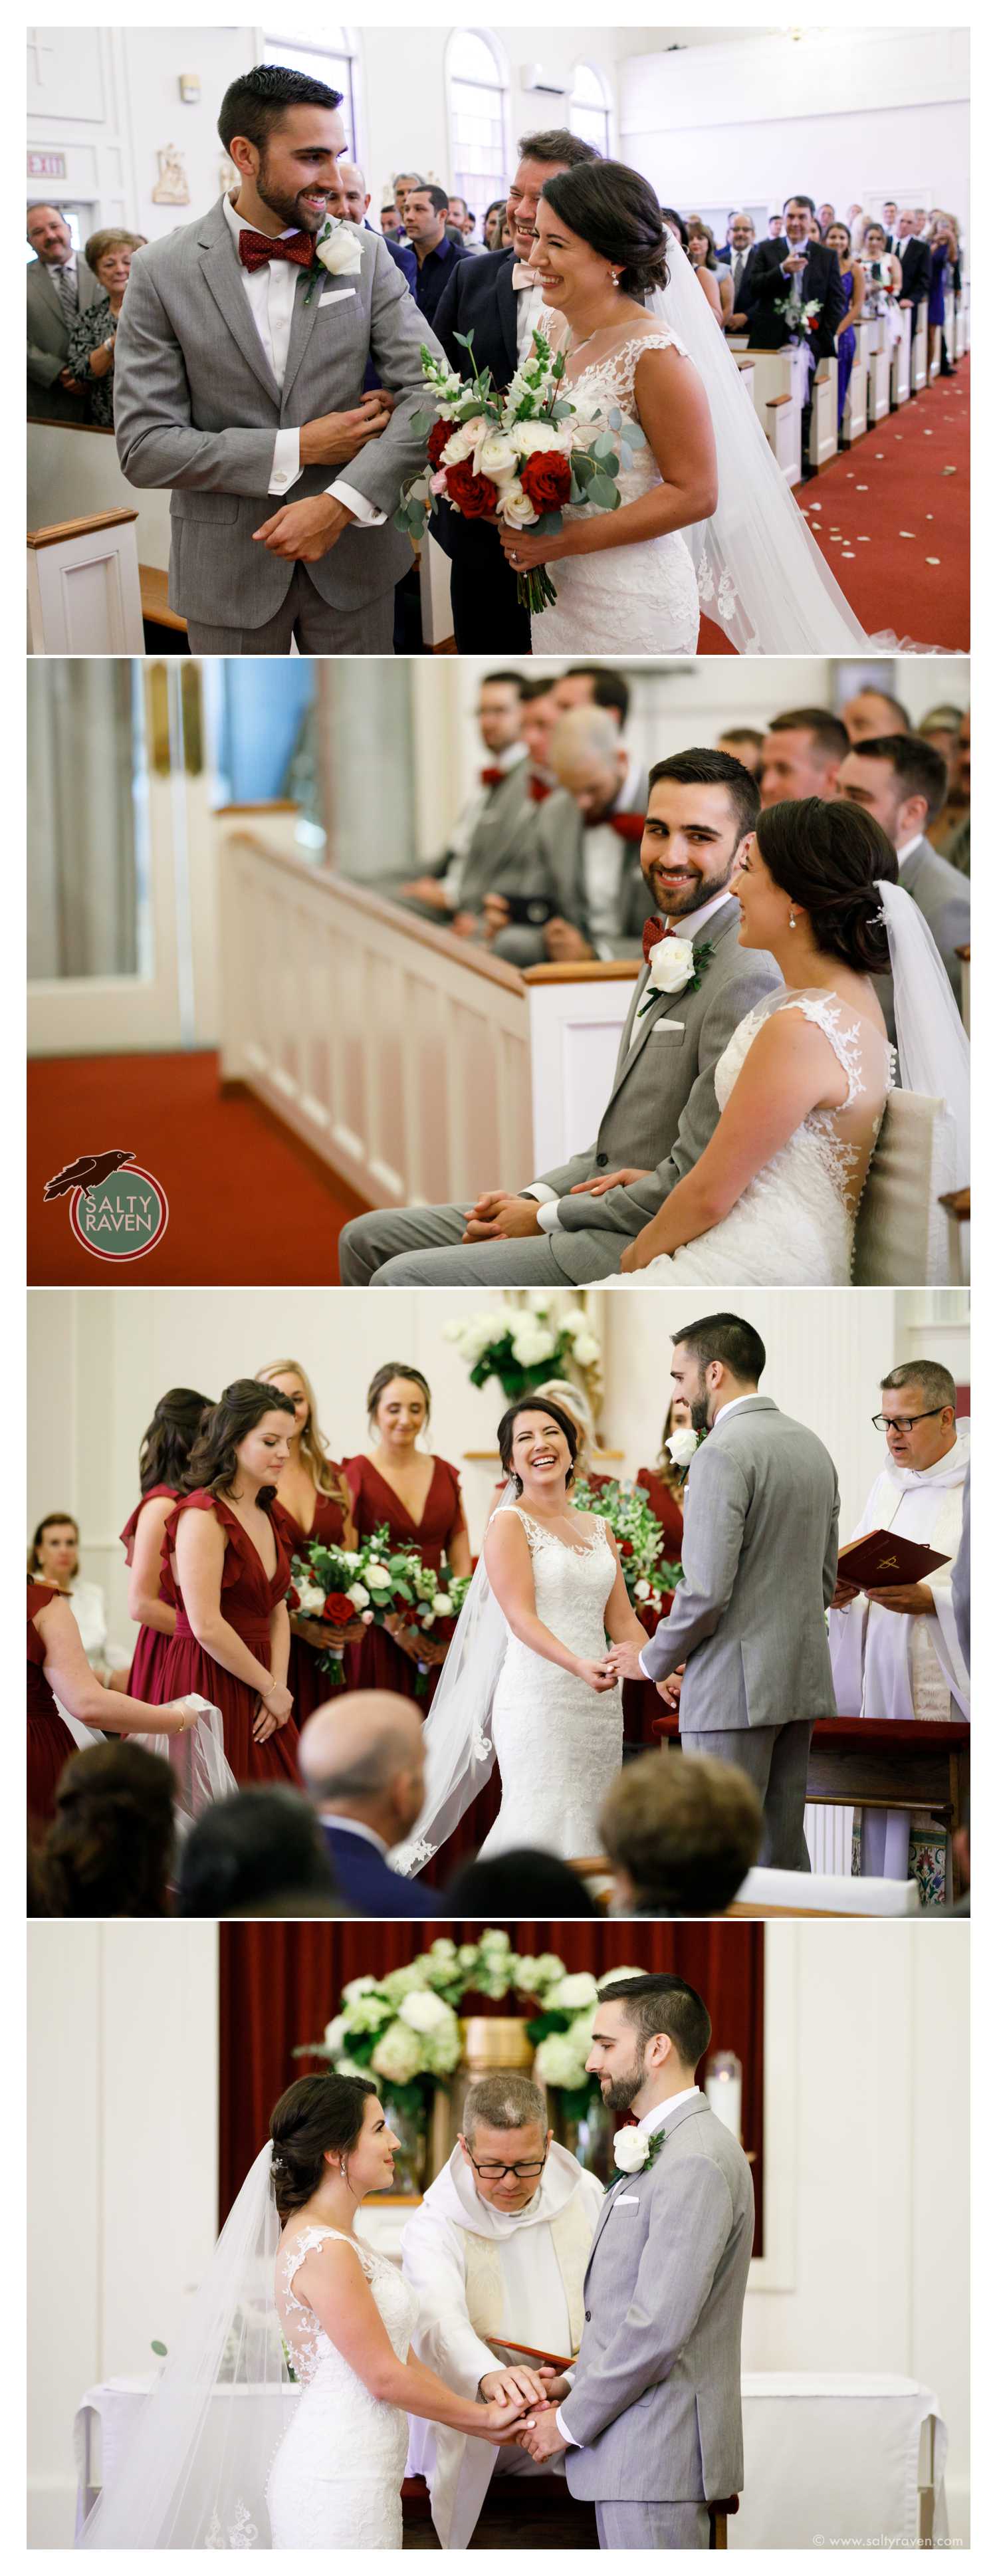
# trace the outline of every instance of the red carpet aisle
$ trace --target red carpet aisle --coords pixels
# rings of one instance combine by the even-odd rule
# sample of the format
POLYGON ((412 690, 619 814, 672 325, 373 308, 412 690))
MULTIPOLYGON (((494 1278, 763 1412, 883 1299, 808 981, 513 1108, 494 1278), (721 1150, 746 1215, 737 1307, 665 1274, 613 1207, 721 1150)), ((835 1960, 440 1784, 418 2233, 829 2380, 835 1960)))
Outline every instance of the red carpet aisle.
POLYGON ((220 1097, 215 1053, 40 1059, 28 1067, 28 1280, 30 1285, 322 1285, 337 1280, 335 1247, 340 1227, 362 1205, 267 1111, 247 1095, 220 1097), (71 1232, 68 1197, 44 1205, 45 1182, 82 1152, 102 1152, 111 1146, 126 1146, 165 1188, 170 1219, 162 1242, 134 1263, 113 1264, 90 1255, 71 1232))
MULTIPOLYGON (((970 649, 969 485, 970 457, 970 387, 968 357, 951 379, 937 379, 926 391, 866 434, 851 452, 842 454, 813 481, 797 487, 795 496, 839 584, 868 633, 887 628, 919 645, 933 644, 956 652, 970 649)), ((700 654, 730 651, 729 642, 711 621, 703 620, 699 642, 700 654)))

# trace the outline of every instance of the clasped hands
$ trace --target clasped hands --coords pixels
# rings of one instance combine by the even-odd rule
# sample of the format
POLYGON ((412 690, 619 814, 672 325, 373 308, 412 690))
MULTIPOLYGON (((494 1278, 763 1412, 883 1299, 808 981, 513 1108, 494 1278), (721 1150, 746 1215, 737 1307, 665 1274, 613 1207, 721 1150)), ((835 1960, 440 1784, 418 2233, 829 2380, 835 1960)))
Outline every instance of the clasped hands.
POLYGON ((505 2405, 520 2402, 525 2410, 521 2419, 489 2437, 500 2447, 515 2443, 539 2462, 569 2447, 556 2422, 556 2407, 569 2392, 569 2381, 544 2363, 536 2370, 520 2366, 498 2369, 486 2375, 479 2384, 479 2394, 486 2403, 505 2405))

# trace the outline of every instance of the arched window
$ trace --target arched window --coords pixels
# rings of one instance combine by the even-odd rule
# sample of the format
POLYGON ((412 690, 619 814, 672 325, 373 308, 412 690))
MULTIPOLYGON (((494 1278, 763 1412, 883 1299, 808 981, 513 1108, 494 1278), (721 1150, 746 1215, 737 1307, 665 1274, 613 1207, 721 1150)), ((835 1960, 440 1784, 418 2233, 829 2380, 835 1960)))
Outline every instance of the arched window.
POLYGON ((575 67, 570 105, 570 129, 573 134, 591 145, 605 158, 610 155, 610 101, 607 86, 600 72, 587 63, 581 62, 575 67))
POLYGON ((323 27, 321 41, 317 43, 311 33, 264 34, 262 58, 264 63, 304 72, 342 93, 342 113, 347 135, 347 158, 358 160, 361 154, 361 138, 358 130, 359 82, 358 48, 354 31, 348 27, 323 27))
POLYGON ((449 40, 446 61, 451 157, 450 183, 453 193, 462 195, 478 221, 477 239, 488 204, 505 194, 510 173, 507 130, 507 77, 491 39, 478 31, 456 30, 449 40))

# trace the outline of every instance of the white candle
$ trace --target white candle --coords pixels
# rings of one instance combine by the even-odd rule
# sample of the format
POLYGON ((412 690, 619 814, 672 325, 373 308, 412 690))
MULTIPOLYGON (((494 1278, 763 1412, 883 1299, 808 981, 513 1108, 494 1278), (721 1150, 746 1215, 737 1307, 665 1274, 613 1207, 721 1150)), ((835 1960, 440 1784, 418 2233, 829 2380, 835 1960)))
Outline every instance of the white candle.
POLYGON ((708 2075, 705 2087, 707 2101, 710 2108, 728 2130, 740 2143, 741 2135, 742 2082, 740 2071, 724 2069, 708 2075))

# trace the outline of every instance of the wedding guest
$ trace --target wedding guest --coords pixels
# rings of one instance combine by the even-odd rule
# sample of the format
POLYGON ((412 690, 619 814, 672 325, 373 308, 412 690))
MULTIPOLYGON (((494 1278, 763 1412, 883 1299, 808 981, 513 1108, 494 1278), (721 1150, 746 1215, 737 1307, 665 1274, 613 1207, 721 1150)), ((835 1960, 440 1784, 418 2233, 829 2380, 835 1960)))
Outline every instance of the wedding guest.
MULTIPOLYGON (((947 773, 946 803, 938 820, 930 829, 929 834, 934 846, 944 849, 946 836, 953 829, 958 793, 957 765, 961 711, 957 705, 941 703, 930 709, 915 728, 918 738, 928 743, 945 760, 947 773)), ((888 726, 877 730, 888 731, 888 726)))
POLYGON ((683 1499, 687 1472, 675 1464, 668 1450, 668 1440, 681 1429, 688 1430, 691 1424, 690 1408, 686 1399, 675 1392, 672 1397, 662 1431, 659 1455, 654 1467, 638 1466, 636 1482, 646 1490, 651 1507, 662 1528, 665 1558, 673 1562, 680 1559, 683 1527, 683 1499))
POLYGON ((418 270, 414 296, 421 312, 431 324, 455 265, 469 256, 465 242, 454 240, 447 230, 448 201, 444 191, 435 185, 424 185, 410 190, 405 200, 404 215, 406 239, 415 253, 418 270))
POLYGON ((287 1681, 290 1635, 286 1598, 296 1530, 276 1498, 277 1483, 290 1454, 296 1411, 290 1397, 251 1378, 235 1379, 203 1419, 184 1476, 184 1492, 167 1518, 162 1553, 175 1589, 178 1620, 162 1666, 161 1689, 198 1693, 222 1712, 225 1757, 238 1783, 295 1781, 297 1731, 287 1681))
POLYGON ((139 1745, 107 1743, 73 1753, 59 1779, 54 1818, 43 1849, 41 1865, 49 1912, 56 1917, 77 1918, 165 1917, 169 1910, 168 1891, 174 1863, 175 1833, 172 1775, 168 1764, 139 1745))
POLYGON ((532 840, 532 814, 526 744, 521 733, 525 678, 514 669, 486 672, 479 686, 476 715, 485 758, 472 793, 460 814, 444 850, 413 879, 403 881, 396 889, 397 900, 465 936, 473 936, 479 926, 483 899, 508 864, 518 882, 518 863, 532 840))
MULTIPOLYGON (((963 1501, 970 1456, 969 1428, 957 1422, 955 1380, 940 1362, 914 1358, 897 1365, 880 1380, 881 1409, 873 1420, 886 1439, 887 1459, 872 1487, 853 1537, 883 1529, 938 1551, 946 1561, 918 1582, 860 1591, 840 1573, 831 1606, 830 1643, 838 1714, 880 1719, 945 1721, 970 1715, 970 1683, 955 1620, 951 1578, 961 1539, 963 1501)), ((862 1810, 862 1873, 904 1880, 908 1877, 912 1817, 907 1809, 869 1808, 862 1810)))
POLYGON ((381 234, 389 247, 400 242, 403 228, 393 198, 381 206, 379 219, 381 234))
POLYGON ((902 289, 902 269, 900 260, 887 250, 885 232, 881 224, 873 222, 866 225, 860 253, 860 260, 865 286, 865 311, 868 318, 883 323, 890 348, 896 346, 903 334, 898 300, 902 289))
POLYGON ((826 202, 819 205, 816 210, 816 218, 820 239, 826 240, 835 217, 835 210, 832 204, 826 202))
POLYGON ((183 1842, 178 1875, 176 1913, 183 1918, 244 1918, 285 1905, 289 1911, 327 1916, 350 1910, 337 1902, 338 1890, 319 1824, 306 1802, 288 1787, 249 1788, 206 1809, 183 1842))
POLYGON ((688 229, 688 256, 717 323, 724 325, 734 310, 732 282, 718 271, 715 238, 709 226, 698 217, 691 219, 688 229))
POLYGON ((412 189, 423 189, 427 184, 421 173, 416 172, 398 173, 394 185, 394 202, 398 227, 398 238, 403 242, 407 240, 405 228, 405 209, 408 196, 412 189))
MULTIPOLYGON (((517 167, 509 188, 506 210, 513 245, 457 265, 436 311, 436 328, 450 364, 465 379, 473 363, 465 342, 473 331, 473 362, 481 372, 489 368, 497 392, 504 393, 515 370, 531 350, 533 331, 543 322, 543 289, 528 264, 534 244, 537 207, 545 181, 579 163, 599 158, 592 147, 563 128, 526 135, 519 142, 517 167)), ((531 653, 529 615, 518 603, 516 574, 507 562, 493 528, 442 507, 433 514, 432 533, 450 559, 455 642, 459 653, 531 653)))
POLYGON ((650 904, 639 861, 646 802, 646 773, 621 738, 607 709, 581 705, 562 718, 550 737, 549 759, 559 786, 537 814, 521 891, 549 902, 551 914, 543 928, 512 922, 500 885, 493 884, 484 902, 485 931, 497 954, 522 967, 548 958, 558 963, 639 955, 650 904))
POLYGON ((479 253, 484 246, 475 242, 473 237, 476 218, 469 208, 466 198, 460 195, 451 195, 448 199, 448 219, 462 237, 472 252, 479 253))
MULTIPOLYGON (((417 1550, 425 1567, 439 1571, 445 1563, 454 1575, 465 1578, 471 1574, 471 1555, 457 1469, 420 1446, 430 1426, 431 1394, 428 1382, 417 1368, 393 1360, 376 1371, 366 1394, 371 1449, 346 1461, 345 1469, 358 1539, 369 1538, 386 1525, 392 1546, 417 1550)), ((423 1708, 430 1705, 437 1676, 435 1669, 420 1677, 416 1662, 384 1628, 371 1625, 360 1645, 347 1648, 343 1674, 352 1690, 379 1688, 409 1697, 420 1696, 420 1678, 424 1681, 423 1708)), ((439 1656, 425 1639, 419 1653, 428 1666, 439 1656)))
POLYGON ((496 251, 507 246, 502 238, 506 225, 506 202, 504 198, 499 198, 491 202, 486 211, 483 224, 483 237, 484 249, 489 252, 496 251))
POLYGON ((896 697, 873 686, 862 686, 842 707, 840 712, 850 745, 854 748, 867 739, 891 736, 910 736, 912 730, 908 712, 896 697))
POLYGON ((487 1859, 466 1861, 446 1890, 446 1907, 452 1920, 482 1919, 487 1923, 517 1915, 532 1920, 599 1919, 600 1911, 582 1876, 557 1854, 530 1848, 512 1849, 487 1859))
POLYGON ((760 776, 765 740, 764 734, 755 727, 734 725, 725 729, 717 739, 717 749, 738 760, 754 779, 760 776))
POLYGON ((929 367, 933 369, 937 361, 941 375, 954 373, 948 354, 945 338, 946 295, 961 282, 958 238, 953 218, 942 214, 933 225, 929 246, 931 269, 928 315, 929 329, 929 367))
POLYGON ((179 1495, 194 1439, 212 1400, 187 1387, 170 1388, 158 1402, 141 1443, 139 1455, 140 1499, 120 1535, 129 1571, 128 1612, 139 1628, 128 1679, 128 1690, 134 1697, 156 1701, 167 1647, 176 1629, 176 1603, 171 1573, 162 1556, 166 1524, 179 1495))
POLYGON ((825 708, 803 708, 785 712, 771 721, 763 747, 760 777, 761 807, 815 795, 826 799, 835 796, 839 766, 849 747, 848 733, 840 719, 825 708))
POLYGON ((726 317, 725 328, 731 333, 744 331, 747 326, 746 300, 748 283, 755 254, 755 226, 749 215, 741 210, 732 214, 728 227, 728 245, 726 251, 717 252, 718 262, 728 265, 732 289, 731 308, 726 317))
MULTIPOLYGON (((512 2071, 480 2079, 466 2093, 459 2141, 402 2232, 402 2267, 420 2302, 413 2351, 418 2359, 467 2394, 542 2406, 551 2372, 515 2351, 502 2363, 492 2348, 506 2335, 564 2355, 577 2349, 584 2317, 584 2276, 604 2197, 600 2181, 554 2140, 543 2091, 526 2076, 512 2071)), ((537 2473, 518 2445, 495 2447, 414 2418, 408 2469, 429 2484, 435 2532, 442 2550, 469 2549, 493 2478, 526 2477, 521 2511, 529 2513, 529 2478, 537 2473)))
POLYGON ((853 256, 848 226, 833 222, 829 226, 825 237, 827 246, 837 258, 847 306, 836 327, 837 375, 837 423, 839 448, 848 445, 842 431, 856 348, 855 325, 860 320, 865 304, 865 277, 860 262, 853 256))
POLYGON ((83 424, 87 415, 85 388, 73 375, 68 364, 69 340, 80 318, 101 295, 101 288, 82 255, 74 251, 70 229, 60 209, 45 202, 29 205, 27 212, 27 239, 35 258, 27 265, 27 417, 83 424))
MULTIPOLYGON (((350 1496, 342 1467, 331 1459, 319 1424, 314 1388, 300 1362, 281 1359, 256 1370, 256 1381, 273 1386, 292 1401, 295 1421, 288 1458, 277 1484, 277 1499, 293 1532, 293 1551, 303 1555, 312 1544, 355 1548, 356 1541, 350 1496)), ((328 1695, 328 1679, 319 1667, 317 1650, 302 1638, 292 1633, 287 1677, 298 1727, 328 1695)))
MULTIPOLYGON (((371 201, 363 171, 358 164, 342 160, 338 163, 338 176, 345 218, 368 232, 374 231, 368 220, 368 211, 371 201)), ((417 264, 414 252, 385 232, 385 242, 394 263, 402 273, 410 290, 414 292, 417 275, 417 264)))
POLYGON ((621 736, 625 730, 630 710, 631 696, 629 684, 621 672, 605 664, 573 664, 552 682, 558 713, 565 714, 580 706, 593 706, 609 713, 617 723, 621 736))
POLYGON ((963 809, 952 835, 944 844, 944 853, 951 866, 968 878, 970 874, 970 795, 971 773, 971 716, 968 708, 960 719, 957 755, 957 797, 959 806, 963 809))
MULTIPOLYGON (((807 329, 806 344, 813 364, 834 355, 836 330, 846 307, 846 298, 837 257, 830 249, 809 237, 809 220, 815 212, 811 197, 797 194, 786 201, 781 236, 759 246, 743 289, 747 303, 749 348, 778 349, 785 345, 792 328, 792 311, 812 303, 818 309, 807 329)), ((803 482, 810 479, 816 470, 809 457, 812 408, 812 391, 800 408, 801 468, 803 482)))
POLYGON ((113 427, 115 339, 133 254, 144 246, 145 237, 112 228, 95 233, 86 242, 85 259, 97 281, 101 293, 79 316, 70 334, 66 363, 69 374, 84 387, 90 420, 100 427, 113 427))
POLYGON ((920 305, 929 297, 931 286, 931 257, 927 244, 921 240, 914 211, 907 209, 900 214, 896 238, 891 245, 892 252, 899 258, 901 273, 900 301, 901 309, 910 309, 912 334, 917 331, 920 305))
POLYGON ((78 1522, 69 1514, 51 1512, 38 1523, 28 1553, 28 1580, 51 1585, 71 1600, 76 1626, 88 1661, 102 1683, 109 1679, 107 1620, 103 1586, 81 1575, 79 1567, 80 1532, 78 1522))
POLYGON ((701 1753, 680 1756, 653 1750, 626 1764, 603 1806, 600 1821, 603 1846, 614 1870, 613 1914, 674 1918, 726 1913, 758 1856, 763 1826, 761 1799, 754 1781, 743 1772, 701 1753))
POLYGON ((303 1727, 298 1748, 302 1785, 312 1804, 331 1871, 351 1910, 371 1917, 436 1915, 437 1899, 417 1878, 403 1877, 389 1868, 389 1853, 409 1836, 423 1804, 425 1773, 422 1725, 410 1699, 386 1690, 347 1691, 316 1709, 303 1727))
POLYGON ((549 671, 542 671, 542 676, 524 683, 521 700, 521 738, 526 748, 528 765, 527 787, 531 803, 541 805, 559 784, 550 763, 549 752, 551 737, 559 719, 559 710, 555 682, 549 671))
POLYGON ((265 64, 232 81, 221 104, 219 136, 238 173, 238 187, 193 223, 166 234, 134 257, 116 343, 115 431, 122 471, 137 487, 172 489, 170 603, 185 619, 193 652, 390 651, 396 582, 411 568, 411 545, 392 522, 403 485, 424 461, 424 445, 410 427, 423 395, 421 347, 437 345, 380 238, 350 231, 341 246, 352 282, 324 285, 314 257, 346 138, 339 93, 301 71, 265 64), (317 290, 348 299, 353 320, 327 337, 304 318, 317 290), (362 386, 368 359, 394 399, 390 408, 362 386))
MULTIPOLYGON (((970 893, 968 880, 926 839, 926 829, 944 805, 948 775, 940 754, 913 735, 889 735, 856 743, 842 763, 837 784, 837 797, 861 808, 883 826, 897 853, 899 881, 926 919, 958 1004, 961 1000, 961 963, 957 951, 970 942, 970 893)), ((885 1010, 885 1015, 892 1034, 892 1011, 885 1010)))
POLYGON ((897 246, 896 237, 898 209, 895 201, 884 201, 882 209, 882 217, 888 248, 891 252, 895 251, 897 246))
POLYGON ((27 1787, 29 1823, 36 1829, 48 1822, 54 1812, 55 1792, 65 1761, 76 1751, 76 1741, 61 1711, 83 1725, 114 1734, 141 1733, 171 1736, 188 1732, 197 1725, 197 1714, 182 1698, 150 1706, 122 1691, 110 1690, 98 1681, 86 1658, 70 1601, 49 1585, 28 1580, 27 1595, 27 1787))

